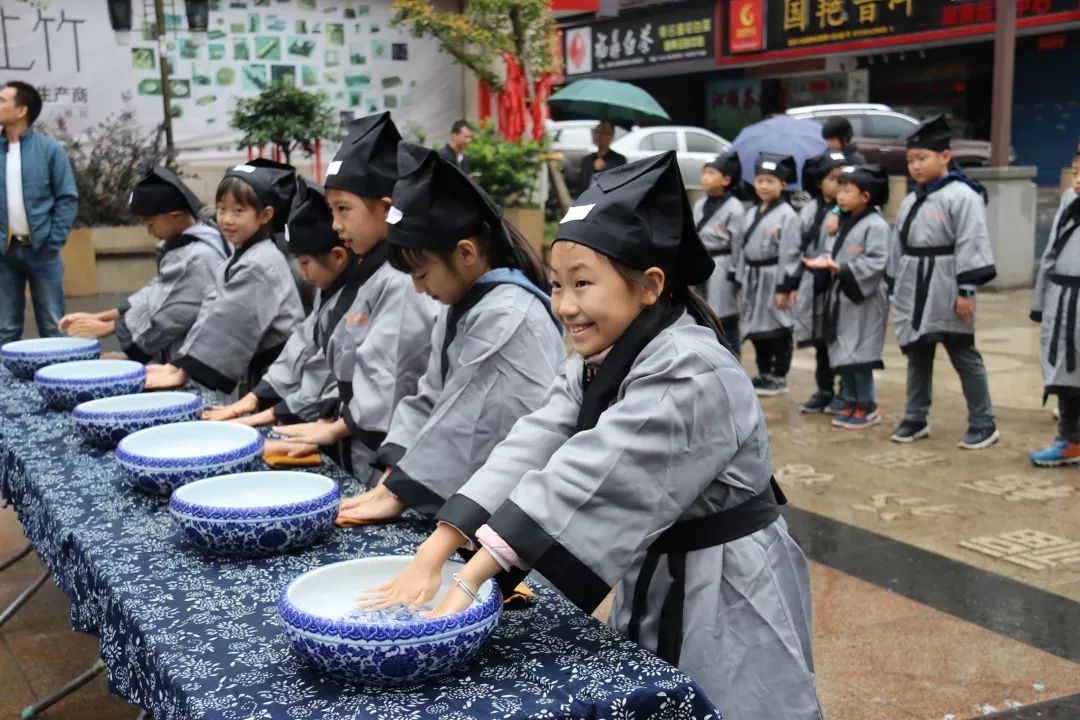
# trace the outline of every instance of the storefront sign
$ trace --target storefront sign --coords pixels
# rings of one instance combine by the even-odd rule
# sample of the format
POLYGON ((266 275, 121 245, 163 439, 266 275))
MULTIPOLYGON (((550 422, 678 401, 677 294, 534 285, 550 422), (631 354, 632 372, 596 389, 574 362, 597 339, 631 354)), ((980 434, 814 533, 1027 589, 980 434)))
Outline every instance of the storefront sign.
POLYGON ((762 0, 731 0, 729 17, 730 47, 732 53, 756 51, 761 50, 764 46, 764 10, 762 0))
MULTIPOLYGON (((726 54, 731 55, 760 51, 765 53, 780 52, 792 57, 798 49, 824 46, 883 45, 923 41, 928 34, 950 36, 955 30, 957 35, 993 30, 995 0, 957 0, 950 2, 935 0, 779 0, 759 4, 764 12, 764 42, 756 47, 749 41, 737 14, 750 4, 744 0, 728 0, 731 16, 726 34, 726 54)), ((1017 14, 1019 26, 1052 22, 1058 17, 1063 23, 1078 13, 1078 0, 1017 0, 1017 14)))
POLYGON ((673 9, 565 29, 565 46, 567 75, 715 57, 716 41, 716 6, 710 3, 687 8, 673 9))

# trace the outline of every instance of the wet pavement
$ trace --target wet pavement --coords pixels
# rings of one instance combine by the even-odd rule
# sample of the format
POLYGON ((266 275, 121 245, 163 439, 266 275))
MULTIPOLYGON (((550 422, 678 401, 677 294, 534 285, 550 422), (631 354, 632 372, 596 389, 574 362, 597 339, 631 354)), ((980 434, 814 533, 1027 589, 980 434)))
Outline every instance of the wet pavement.
MULTIPOLYGON (((903 412, 905 362, 890 336, 886 346, 886 369, 876 375, 883 423, 860 432, 832 428, 827 417, 800 415, 798 406, 813 390, 813 351, 796 352, 787 395, 764 399, 777 474, 791 502, 784 516, 810 559, 814 606, 815 655, 821 700, 831 720, 1006 718, 1080 718, 1080 469, 1033 469, 1026 456, 1053 439, 1056 425, 1049 406, 1042 405, 1037 326, 1027 320, 1030 291, 979 294, 977 344, 986 360, 1001 442, 986 450, 969 452, 955 447, 967 424, 960 384, 944 352, 936 360, 931 438, 904 447, 887 439, 903 412)), ((0 632, 0 717, 12 715, 90 666, 96 657, 96 641, 69 631, 66 599, 51 583, 0 632)), ((111 697, 100 679, 45 714, 45 718, 134 718, 138 711, 111 697)), ((39 571, 36 559, 28 558, 0 576, 0 604, 6 604, 39 571)), ((10 509, 0 511, 0 560, 20 546, 18 522, 10 509)), ((115 296, 68 301, 74 310, 114 307, 115 296)), ((744 363, 753 368, 752 347, 747 343, 744 363)))

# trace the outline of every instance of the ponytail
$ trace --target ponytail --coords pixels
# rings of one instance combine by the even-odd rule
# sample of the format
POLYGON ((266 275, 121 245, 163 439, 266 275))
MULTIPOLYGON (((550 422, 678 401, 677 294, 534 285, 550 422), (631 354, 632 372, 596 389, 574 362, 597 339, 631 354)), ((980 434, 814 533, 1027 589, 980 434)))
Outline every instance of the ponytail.
MULTIPOLYGON (((549 276, 538 253, 514 225, 504 218, 500 221, 502 225, 502 235, 506 240, 507 246, 503 264, 507 267, 518 269, 534 284, 550 296, 551 290, 549 276)), ((489 264, 500 261, 499 257, 488 257, 489 264)))

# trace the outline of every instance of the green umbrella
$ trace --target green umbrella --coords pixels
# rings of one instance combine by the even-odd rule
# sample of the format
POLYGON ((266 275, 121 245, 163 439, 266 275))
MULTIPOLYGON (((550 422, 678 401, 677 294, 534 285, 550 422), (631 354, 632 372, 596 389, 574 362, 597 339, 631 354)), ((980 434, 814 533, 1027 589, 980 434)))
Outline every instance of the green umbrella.
POLYGON ((648 92, 630 83, 601 79, 581 79, 561 89, 548 99, 549 106, 560 111, 584 117, 592 117, 631 124, 654 122, 670 122, 670 116, 648 92))

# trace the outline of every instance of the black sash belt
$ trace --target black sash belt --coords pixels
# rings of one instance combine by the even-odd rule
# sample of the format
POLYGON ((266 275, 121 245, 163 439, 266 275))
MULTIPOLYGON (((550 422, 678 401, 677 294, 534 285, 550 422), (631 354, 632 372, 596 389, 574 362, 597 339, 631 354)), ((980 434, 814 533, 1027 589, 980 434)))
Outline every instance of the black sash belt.
POLYGON ((771 257, 758 260, 752 260, 747 258, 745 261, 747 266, 753 268, 771 266, 776 266, 779 262, 779 257, 771 257))
POLYGON ((728 256, 732 255, 732 251, 729 247, 725 249, 710 251, 709 252, 710 257, 728 256))
POLYGON ((628 630, 629 639, 640 643, 641 624, 647 611, 649 587, 662 555, 666 556, 671 583, 660 610, 656 650, 658 656, 673 665, 677 665, 681 654, 686 570, 686 553, 722 545, 747 536, 770 525, 780 517, 780 505, 786 504, 787 500, 774 478, 770 478, 770 487, 737 506, 706 516, 677 522, 665 531, 649 548, 635 584, 628 630))
POLYGON ((947 256, 955 254, 955 245, 914 247, 902 244, 902 254, 915 257, 932 257, 947 256))
POLYGON ((1066 372, 1074 372, 1076 368, 1076 346, 1075 339, 1078 299, 1080 295, 1080 277, 1055 274, 1050 274, 1050 281, 1064 288, 1059 296, 1047 360, 1052 365, 1056 365, 1058 354, 1058 346, 1064 324, 1066 360, 1066 372))

